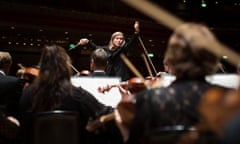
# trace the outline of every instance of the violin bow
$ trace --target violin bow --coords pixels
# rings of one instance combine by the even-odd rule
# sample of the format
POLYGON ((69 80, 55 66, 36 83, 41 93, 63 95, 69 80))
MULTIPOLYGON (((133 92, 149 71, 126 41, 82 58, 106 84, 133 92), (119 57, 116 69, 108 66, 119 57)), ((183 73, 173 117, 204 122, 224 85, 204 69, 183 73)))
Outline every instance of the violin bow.
MULTIPOLYGON (((185 22, 179 19, 162 8, 158 7, 157 5, 146 0, 122 0, 122 1, 140 11, 147 15, 161 24, 173 30, 177 27, 184 23, 185 22)), ((237 53, 233 51, 229 48, 223 44, 216 40, 206 40, 208 39, 201 40, 197 39, 204 44, 205 43, 206 44, 205 47, 208 48, 209 51, 211 51, 220 57, 223 55, 223 54, 228 56, 228 61, 236 66, 238 65, 240 61, 240 57, 237 53)))
POLYGON ((141 74, 130 61, 124 54, 120 54, 121 59, 125 62, 125 63, 132 71, 136 76, 142 79, 144 79, 144 78, 141 74))
POLYGON ((86 129, 88 132, 92 132, 106 123, 110 121, 114 120, 115 116, 114 112, 101 116, 97 120, 91 121, 89 121, 86 127, 86 129))
POLYGON ((153 75, 150 67, 148 62, 147 61, 146 55, 142 54, 141 56, 143 57, 145 63, 150 76, 153 77, 153 75))
POLYGON ((20 63, 16 64, 22 69, 25 69, 25 67, 20 63))
POLYGON ((68 64, 75 72, 79 74, 80 72, 70 63, 68 63, 68 64))
MULTIPOLYGON (((138 38, 142 47, 143 47, 145 55, 146 55, 147 59, 151 65, 155 73, 156 76, 157 74, 157 72, 155 66, 153 64, 152 60, 149 58, 147 49, 146 48, 140 36, 138 36, 138 38)), ((149 63, 145 60, 146 65, 150 65, 146 63, 149 63)), ((146 59, 146 58, 145 57, 145 59, 146 59)), ((149 68, 150 68, 150 67, 149 66, 149 68)), ((152 75, 151 74, 151 76, 152 76, 152 75)))
POLYGON ((220 64, 218 66, 221 71, 221 72, 226 73, 226 72, 222 63, 218 63, 220 64))

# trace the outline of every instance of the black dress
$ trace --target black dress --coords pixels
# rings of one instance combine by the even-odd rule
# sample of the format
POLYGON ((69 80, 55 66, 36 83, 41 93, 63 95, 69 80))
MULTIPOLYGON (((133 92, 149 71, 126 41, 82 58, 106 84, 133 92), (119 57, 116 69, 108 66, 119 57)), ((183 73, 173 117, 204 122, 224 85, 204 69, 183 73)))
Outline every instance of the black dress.
MULTIPOLYGON (((103 143, 121 143, 122 139, 119 131, 115 125, 115 124, 110 123, 106 125, 104 129, 100 129, 99 128, 98 133, 91 133, 87 132, 86 128, 85 128, 89 119, 98 117, 100 115, 109 113, 113 111, 113 108, 109 107, 108 107, 97 101, 95 97, 93 96, 88 92, 80 87, 72 87, 73 92, 73 96, 66 96, 63 100, 61 106, 56 110, 61 110, 76 111, 79 113, 80 119, 80 137, 81 143, 86 144, 91 144, 96 142, 97 140, 100 144, 103 143)), ((31 109, 31 95, 29 95, 29 90, 31 89, 31 85, 23 91, 23 94, 20 103, 20 110, 21 110, 23 114, 31 109)))
POLYGON ((215 86, 210 84, 203 79, 198 80, 177 80, 172 83, 169 87, 163 88, 158 88, 145 91, 136 95, 135 115, 132 124, 130 131, 130 137, 128 142, 129 144, 140 143, 144 142, 145 138, 153 133, 153 132, 163 128, 169 128, 172 126, 184 126, 185 129, 192 127, 200 121, 200 115, 197 110, 197 106, 204 92, 209 88, 215 86))
POLYGON ((132 46, 134 41, 137 39, 138 33, 135 33, 132 38, 128 43, 126 43, 118 49, 114 51, 110 51, 109 47, 108 45, 104 46, 99 46, 94 44, 93 42, 89 41, 87 45, 87 46, 93 50, 97 49, 98 48, 103 48, 106 52, 108 56, 108 63, 106 69, 106 74, 109 76, 113 76, 120 77, 122 81, 125 81, 129 79, 130 78, 128 68, 122 60, 120 56, 121 53, 126 53, 132 46))

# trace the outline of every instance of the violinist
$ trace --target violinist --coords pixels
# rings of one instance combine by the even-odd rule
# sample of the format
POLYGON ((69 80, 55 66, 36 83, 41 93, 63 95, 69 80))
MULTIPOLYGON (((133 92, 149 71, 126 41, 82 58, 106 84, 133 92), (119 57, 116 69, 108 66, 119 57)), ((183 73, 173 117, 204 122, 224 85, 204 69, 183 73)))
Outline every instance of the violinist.
POLYGON ((2 110, 6 112, 7 115, 16 116, 18 109, 18 105, 19 99, 21 95, 24 83, 24 81, 14 76, 12 76, 8 75, 10 68, 12 64, 12 58, 9 52, 0 52, 0 103, 2 110))
POLYGON ((17 77, 8 75, 12 62, 12 58, 9 52, 4 52, 0 51, 0 121, 1 119, 0 126, 0 143, 4 143, 5 140, 14 142, 16 139, 16 137, 12 137, 16 134, 18 125, 17 126, 18 120, 15 118, 18 118, 18 107, 19 99, 21 95, 24 83, 25 82, 18 78, 17 77), (12 117, 16 123, 14 121, 14 123, 8 120, 8 117, 12 117))
MULTIPOLYGON (((22 114, 29 112, 34 113, 55 110, 64 110, 75 111, 79 113, 80 117, 79 124, 79 128, 80 132, 79 134, 80 144, 98 143, 112 143, 117 144, 119 139, 121 143, 121 137, 117 127, 110 124, 106 125, 113 129, 103 130, 97 134, 86 131, 85 127, 89 118, 94 118, 96 115, 105 114, 113 111, 112 108, 101 103, 90 93, 86 90, 81 87, 77 87, 73 86, 70 80, 71 74, 72 76, 71 60, 69 56, 66 52, 64 48, 58 45, 46 45, 41 53, 40 66, 39 76, 35 79, 31 85, 24 89, 20 102, 20 109, 22 114)), ((20 132, 20 141, 26 144, 31 143, 31 133, 28 131, 26 131, 26 136, 20 132)), ((23 117, 20 122, 24 123, 24 119, 23 117)), ((27 126, 29 123, 25 122, 27 126)))
POLYGON ((139 34, 140 30, 139 27, 139 23, 137 20, 134 25, 135 32, 132 38, 129 42, 126 42, 125 39, 124 34, 121 32, 114 32, 112 35, 108 45, 104 46, 100 46, 96 45, 91 41, 85 38, 80 39, 79 44, 80 45, 86 45, 93 50, 97 49, 98 48, 103 48, 106 52, 108 56, 108 61, 106 69, 106 72, 108 76, 112 76, 121 77, 122 81, 128 80, 130 78, 129 75, 128 69, 124 62, 121 60, 120 55, 122 53, 126 53, 132 46, 134 42, 139 34))
MULTIPOLYGON (((200 116, 196 108, 201 97, 208 88, 215 86, 209 83, 205 80, 205 76, 216 72, 219 61, 218 56, 206 49, 204 44, 198 42, 198 40, 208 40, 210 41, 215 39, 215 37, 206 26, 195 23, 186 23, 176 28, 174 32, 170 37, 164 59, 168 66, 172 74, 176 76, 176 80, 171 83, 168 87, 163 87, 142 91, 129 99, 135 104, 134 106, 135 112, 130 126, 126 126, 123 120, 124 114, 116 109, 116 120, 124 138, 125 142, 130 144, 149 143, 153 144, 156 143, 161 143, 161 132, 167 129, 172 131, 177 130, 175 126, 181 126, 181 128, 187 130, 200 121, 200 116), (157 131, 159 134, 157 142, 153 142, 151 138, 152 134, 156 134, 157 131)), ((177 138, 170 138, 168 142, 164 143, 173 143, 177 141, 177 138)), ((126 101, 129 94, 126 91, 124 97, 126 101)))

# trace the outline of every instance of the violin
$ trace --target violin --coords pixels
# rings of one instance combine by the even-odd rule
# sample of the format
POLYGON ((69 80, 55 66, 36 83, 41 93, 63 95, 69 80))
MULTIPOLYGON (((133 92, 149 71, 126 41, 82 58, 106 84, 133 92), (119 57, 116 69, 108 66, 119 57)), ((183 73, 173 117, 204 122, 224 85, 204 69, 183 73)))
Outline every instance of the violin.
POLYGON ((105 93, 106 91, 110 91, 112 88, 120 86, 124 87, 124 89, 128 89, 127 88, 128 81, 125 81, 118 84, 108 85, 107 85, 103 87, 98 87, 98 92, 101 93, 105 93))
MULTIPOLYGON (((136 77, 134 77, 125 82, 121 82, 120 84, 110 85, 108 85, 104 87, 100 87, 99 86, 98 91, 104 93, 105 91, 109 91, 111 88, 116 87, 120 85, 121 87, 118 89, 124 89, 127 91, 125 92, 130 91, 131 95, 129 95, 123 96, 125 94, 122 94, 122 98, 121 102, 118 104, 116 108, 117 108, 119 115, 121 115, 122 123, 127 126, 129 127, 133 118, 134 111, 134 97, 133 99, 134 94, 138 93, 146 89, 148 89, 152 87, 160 86, 159 83, 161 83, 162 79, 159 78, 143 79, 136 77)), ((89 121, 86 127, 86 129, 90 132, 91 132, 100 127, 106 123, 115 119, 115 115, 114 113, 110 113, 99 117, 99 118, 95 120, 89 121)))
MULTIPOLYGON (((137 77, 133 77, 127 81, 122 82, 118 84, 110 85, 108 85, 104 87, 99 87, 98 90, 99 92, 103 93, 110 90, 114 87, 121 86, 122 89, 126 90, 126 92, 129 91, 133 94, 140 92, 146 89, 147 89, 145 82, 145 80, 137 77)), ((130 125, 130 122, 133 117, 134 105, 134 104, 132 101, 124 99, 123 97, 121 101, 117 106, 117 110, 118 108, 119 113, 124 113, 124 117, 127 124, 130 125)), ((103 125, 108 122, 114 120, 115 116, 114 112, 112 113, 101 116, 95 120, 89 121, 86 127, 86 129, 90 132, 94 131, 95 130, 103 125)))
MULTIPOLYGON (((144 79, 137 69, 134 66, 127 58, 125 55, 121 54, 121 57, 127 66, 134 72, 137 77, 134 77, 125 82, 123 82, 117 85, 110 85, 103 87, 99 87, 98 90, 99 92, 104 93, 105 91, 109 91, 110 89, 114 87, 121 86, 119 89, 122 96, 121 102, 117 105, 117 111, 121 117, 122 121, 122 124, 126 125, 128 127, 130 126, 133 118, 134 110, 134 102, 135 104, 134 97, 133 99, 134 94, 138 93, 146 89, 151 88, 159 87, 163 86, 162 79, 157 77, 156 78, 152 77, 147 79, 144 79), (125 88, 126 96, 123 92, 125 88), (130 93, 127 92, 131 91, 130 92, 130 93)), ((101 116, 97 119, 95 120, 89 121, 86 127, 86 128, 90 133, 107 122, 115 119, 115 115, 114 112, 109 114, 101 116)))
POLYGON ((112 89, 112 88, 120 86, 127 90, 128 90, 132 93, 137 93, 143 90, 147 89, 147 87, 145 81, 143 79, 136 77, 134 77, 126 81, 122 82, 118 84, 103 86, 105 87, 100 87, 98 88, 98 92, 103 93, 112 89))
POLYGON ((21 68, 17 71, 16 76, 18 77, 26 80, 26 84, 25 86, 32 82, 37 76, 38 78, 39 72, 39 68, 35 67, 25 67, 21 64, 19 64, 17 65, 21 68))

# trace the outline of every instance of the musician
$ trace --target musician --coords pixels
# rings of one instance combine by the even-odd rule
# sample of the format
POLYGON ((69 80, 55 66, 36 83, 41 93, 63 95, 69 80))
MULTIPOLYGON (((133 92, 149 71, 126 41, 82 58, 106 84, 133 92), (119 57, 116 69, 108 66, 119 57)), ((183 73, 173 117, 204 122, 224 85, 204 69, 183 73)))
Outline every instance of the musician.
POLYGON ((101 48, 97 48, 99 49, 94 50, 91 55, 90 60, 90 68, 92 72, 91 75, 93 77, 105 77, 107 76, 105 71, 106 67, 106 66, 108 62, 107 54, 105 50, 101 48))
POLYGON ((0 143, 2 144, 6 144, 10 142, 14 143, 16 140, 16 136, 19 124, 18 120, 15 118, 18 118, 18 105, 24 83, 22 80, 17 78, 18 77, 8 75, 12 62, 12 58, 9 52, 4 52, 0 51, 0 143))
POLYGON ((0 107, 0 111, 6 113, 4 114, 16 117, 17 117, 19 99, 21 95, 24 83, 24 81, 14 76, 7 75, 9 74, 9 71, 12 64, 12 58, 9 52, 0 52, 0 107))
MULTIPOLYGON (((90 117, 94 117, 100 113, 104 114, 105 113, 112 112, 112 108, 104 105, 96 100, 94 96, 82 88, 73 86, 70 80, 72 74, 72 70, 70 66, 71 62, 70 58, 66 52, 65 49, 60 46, 56 45, 48 45, 50 46, 45 46, 42 52, 40 62, 40 68, 39 75, 31 85, 24 89, 21 99, 20 104, 20 108, 23 115, 26 112, 30 112, 34 113, 53 110, 64 110, 75 111, 79 112, 80 118, 80 132, 79 136, 82 144, 89 143, 95 141, 99 141, 103 143, 107 143, 112 140, 119 140, 115 137, 119 137, 121 138, 119 133, 117 133, 117 129, 112 131, 112 135, 109 137, 104 137, 104 134, 100 133, 102 137, 87 132, 85 128, 88 121, 90 117)), ((28 136, 19 141, 25 143, 29 143, 31 136, 27 135, 28 136)), ((24 116, 21 120, 23 124, 24 124, 29 124, 23 121, 24 116)), ((30 134, 28 130, 26 134, 30 134)), ((28 127, 28 125, 23 126, 28 127)), ((111 131, 112 129, 108 130, 111 131)))
POLYGON ((126 53, 132 46, 138 35, 140 31, 139 27, 139 23, 137 20, 134 25, 135 32, 131 40, 127 43, 125 40, 124 34, 121 32, 114 32, 112 35, 108 45, 104 46, 99 46, 97 45, 85 38, 80 39, 79 44, 82 45, 86 45, 90 48, 94 50, 98 48, 102 48, 107 52, 108 58, 108 63, 106 68, 106 72, 108 76, 114 76, 121 77, 122 81, 128 80, 130 78, 129 75, 128 69, 125 64, 120 57, 121 52, 122 53, 126 53))
MULTIPOLYGON (((168 127, 175 128, 172 126, 181 125, 185 130, 193 126, 199 122, 201 118, 197 110, 197 105, 203 94, 208 88, 215 86, 209 83, 205 80, 205 76, 211 74, 215 73, 218 67, 219 59, 215 54, 207 50, 205 46, 206 42, 216 39, 206 26, 194 23, 187 23, 178 27, 171 36, 169 40, 167 50, 165 54, 164 61, 166 61, 169 69, 171 70, 171 74, 176 75, 176 80, 167 87, 163 87, 154 89, 147 90, 135 95, 132 100, 135 104, 135 108, 134 117, 128 130, 121 120, 121 114, 116 110, 117 121, 125 141, 130 144, 141 143, 151 143, 151 139, 148 139, 154 131, 168 127), (199 38, 205 43, 198 43, 199 38)), ((177 140, 176 138, 171 140, 177 140)))

